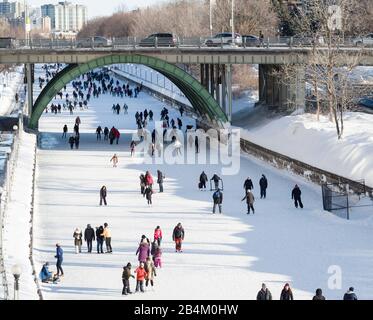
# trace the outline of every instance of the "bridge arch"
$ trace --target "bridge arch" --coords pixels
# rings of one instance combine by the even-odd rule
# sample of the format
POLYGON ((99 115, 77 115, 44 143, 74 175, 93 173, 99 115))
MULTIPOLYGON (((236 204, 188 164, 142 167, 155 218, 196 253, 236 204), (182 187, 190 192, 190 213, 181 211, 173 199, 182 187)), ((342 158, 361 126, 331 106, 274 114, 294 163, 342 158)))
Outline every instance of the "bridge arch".
POLYGON ((145 65, 153 69, 162 74, 173 82, 183 93, 189 100, 199 116, 219 126, 228 121, 226 115, 216 101, 204 87, 194 78, 189 74, 180 68, 163 60, 153 57, 142 55, 128 55, 115 54, 97 58, 82 64, 70 64, 56 75, 45 87, 40 94, 34 104, 29 123, 29 128, 36 128, 39 120, 45 109, 51 101, 64 86, 81 75, 96 68, 115 64, 128 63, 145 65))

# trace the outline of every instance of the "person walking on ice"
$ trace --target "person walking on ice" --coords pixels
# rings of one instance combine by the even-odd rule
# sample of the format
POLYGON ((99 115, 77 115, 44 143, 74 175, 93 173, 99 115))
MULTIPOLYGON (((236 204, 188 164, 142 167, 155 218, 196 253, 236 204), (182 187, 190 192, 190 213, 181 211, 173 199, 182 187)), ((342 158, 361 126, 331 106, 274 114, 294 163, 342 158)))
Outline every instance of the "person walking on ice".
POLYGON ((159 192, 162 193, 163 193, 163 182, 165 177, 163 173, 159 170, 157 170, 157 182, 159 185, 159 192))
POLYGON ((117 167, 118 162, 118 158, 116 154, 114 154, 110 161, 111 162, 113 162, 113 167, 117 167))
POLYGON ((222 211, 223 194, 219 188, 214 192, 213 197, 213 214, 215 214, 216 208, 217 205, 219 208, 219 212, 221 215, 222 211))
POLYGON ((200 176, 199 181, 199 189, 202 190, 202 189, 206 190, 206 184, 208 180, 208 178, 204 171, 203 171, 200 176))
POLYGON ((219 188, 219 181, 222 179, 216 174, 214 174, 212 178, 209 180, 211 181, 215 182, 214 183, 215 190, 218 190, 219 188))
POLYGON ((96 227, 96 233, 97 249, 97 253, 100 254, 104 253, 103 251, 103 247, 104 237, 102 235, 104 231, 104 230, 103 226, 99 226, 101 227, 96 227))
POLYGON ((75 140, 74 136, 71 135, 69 138, 69 143, 72 151, 73 147, 74 149, 75 140))
POLYGON ((92 244, 94 240, 95 242, 95 232, 93 228, 92 228, 90 224, 88 224, 87 227, 84 232, 84 239, 87 243, 87 247, 88 253, 91 253, 92 251, 92 244))
POLYGON ((175 252, 182 252, 182 242, 184 239, 185 233, 184 229, 181 224, 182 223, 178 223, 176 227, 174 229, 172 238, 175 243, 175 252))
POLYGON ((144 192, 145 194, 148 206, 152 206, 152 197, 153 191, 150 186, 147 186, 144 192))
POLYGON ((255 198, 251 190, 247 190, 247 192, 245 196, 241 201, 244 201, 246 198, 247 208, 247 214, 250 214, 250 209, 251 209, 254 215, 255 211, 255 210, 253 205, 255 200, 255 198))
POLYGON ((247 193, 247 190, 251 190, 255 188, 254 187, 251 179, 249 177, 245 180, 244 185, 245 193, 247 193))
POLYGON ((62 138, 66 138, 67 136, 68 128, 66 124, 65 124, 63 128, 63 131, 62 138))
POLYGON ((260 191, 261 199, 264 198, 265 200, 266 196, 266 190, 268 186, 268 182, 266 177, 263 173, 262 176, 259 182, 260 187, 260 191))
POLYGON ((146 281, 145 284, 147 288, 149 284, 149 281, 151 286, 153 289, 154 283, 154 277, 157 276, 155 266, 153 262, 149 256, 146 260, 145 266, 145 270, 147 274, 145 278, 146 281))
POLYGON ((104 223, 104 229, 102 234, 100 235, 104 237, 106 246, 106 253, 112 253, 111 238, 111 232, 109 228, 107 223, 104 223))
POLYGON ((138 268, 137 267, 135 271, 136 275, 136 292, 140 291, 144 293, 144 282, 147 275, 147 273, 144 266, 144 262, 140 262, 140 264, 138 268))
POLYGON ((57 260, 56 264, 57 272, 57 276, 64 276, 64 273, 62 268, 63 258, 63 250, 58 242, 56 245, 56 253, 55 257, 57 260))
POLYGON ((130 283, 129 281, 131 277, 135 279, 134 275, 131 274, 131 263, 127 263, 127 267, 123 267, 122 278, 123 287, 122 291, 122 295, 125 295, 132 294, 131 290, 130 289, 130 283))
POLYGON ((259 291, 257 295, 257 299, 255 299, 261 301, 268 300, 272 300, 272 295, 271 293, 264 283, 263 282, 261 290, 259 291))
POLYGON ((82 239, 82 231, 78 228, 76 228, 73 234, 74 241, 75 251, 76 254, 81 253, 82 239))
POLYGON ((130 146, 131 157, 132 157, 136 154, 135 153, 136 142, 132 140, 130 146))
POLYGON ((154 232, 154 240, 157 241, 159 247, 161 245, 162 237, 162 231, 160 227, 161 226, 157 226, 154 232))
POLYGON ((300 207, 301 208, 303 209, 303 204, 301 200, 301 191, 297 183, 292 191, 292 198, 294 201, 295 207, 298 208, 298 203, 300 207))
POLYGON ((143 238, 140 243, 138 248, 136 252, 136 255, 138 255, 138 260, 139 262, 143 262, 145 263, 147 258, 150 256, 150 247, 148 242, 146 238, 143 238))
POLYGON ((100 190, 100 206, 102 206, 102 202, 104 202, 104 205, 107 206, 107 202, 106 200, 107 194, 107 190, 106 186, 102 186, 102 188, 100 190))

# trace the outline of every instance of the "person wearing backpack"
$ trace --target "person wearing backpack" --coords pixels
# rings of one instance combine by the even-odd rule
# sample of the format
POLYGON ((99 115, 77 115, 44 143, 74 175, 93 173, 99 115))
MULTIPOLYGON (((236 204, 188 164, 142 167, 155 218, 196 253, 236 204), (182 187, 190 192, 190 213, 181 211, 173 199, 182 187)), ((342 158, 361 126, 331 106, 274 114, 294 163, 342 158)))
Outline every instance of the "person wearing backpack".
POLYGON ((178 223, 176 227, 174 228, 173 233, 173 240, 175 243, 175 251, 178 252, 182 252, 182 242, 184 239, 185 232, 181 224, 182 223, 178 223))
POLYGON ((216 208, 217 205, 219 208, 219 212, 221 215, 222 211, 223 194, 219 188, 214 192, 213 197, 213 214, 215 214, 216 208))

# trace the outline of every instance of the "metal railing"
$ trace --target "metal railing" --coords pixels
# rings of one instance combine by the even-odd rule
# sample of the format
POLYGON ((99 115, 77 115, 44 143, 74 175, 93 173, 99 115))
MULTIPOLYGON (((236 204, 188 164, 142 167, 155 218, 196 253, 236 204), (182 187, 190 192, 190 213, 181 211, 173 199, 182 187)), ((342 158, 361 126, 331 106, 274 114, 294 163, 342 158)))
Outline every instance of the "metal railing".
MULTIPOLYGON (((296 37, 268 37, 260 39, 246 36, 242 36, 242 38, 236 39, 233 44, 231 38, 189 37, 178 37, 174 40, 155 37, 151 40, 140 37, 103 38, 97 39, 93 38, 73 39, 17 39, 13 41, 11 45, 3 49, 27 50, 40 49, 70 49, 74 50, 85 49, 123 49, 160 48, 194 48, 205 49, 214 47, 223 49, 242 48, 247 49, 262 48, 310 48, 315 44, 318 46, 325 46, 325 42, 322 37, 316 38, 294 36, 296 37)), ((366 41, 362 38, 345 38, 334 44, 339 47, 357 47, 364 46, 373 48, 373 43, 366 41)))

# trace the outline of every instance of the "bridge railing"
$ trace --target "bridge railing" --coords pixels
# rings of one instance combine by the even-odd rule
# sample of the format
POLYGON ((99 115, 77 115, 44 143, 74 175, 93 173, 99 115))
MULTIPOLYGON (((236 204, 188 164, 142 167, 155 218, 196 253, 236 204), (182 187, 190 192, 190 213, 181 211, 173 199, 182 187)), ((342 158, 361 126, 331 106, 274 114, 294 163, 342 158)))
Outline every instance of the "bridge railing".
MULTIPOLYGON (((175 42, 170 43, 159 38, 156 38, 152 41, 143 41, 143 37, 124 37, 107 39, 102 37, 95 38, 73 39, 40 39, 34 38, 26 39, 17 39, 14 44, 14 49, 85 49, 110 48, 114 49, 129 48, 135 49, 144 47, 151 48, 165 47, 186 48, 204 48, 209 47, 226 48, 230 48, 234 47, 239 48, 278 48, 309 47, 313 46, 316 41, 316 46, 321 46, 326 45, 325 40, 321 37, 314 39, 310 37, 302 37, 298 36, 290 37, 265 37, 261 39, 250 36, 242 36, 242 39, 237 41, 232 46, 230 38, 214 39, 207 37, 177 37, 175 42)), ((358 38, 345 38, 337 44, 341 47, 348 47, 364 45, 365 46, 373 46, 373 44, 361 42, 358 38)))

